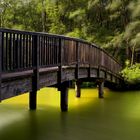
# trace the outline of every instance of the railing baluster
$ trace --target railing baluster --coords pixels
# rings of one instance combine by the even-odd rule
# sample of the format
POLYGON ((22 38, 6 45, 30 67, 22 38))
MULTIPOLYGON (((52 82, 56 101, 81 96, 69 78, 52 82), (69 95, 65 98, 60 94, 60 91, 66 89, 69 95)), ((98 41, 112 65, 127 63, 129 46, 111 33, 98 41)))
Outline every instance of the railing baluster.
POLYGON ((45 36, 43 36, 43 55, 44 53, 43 60, 43 66, 45 66, 45 57, 46 53, 45 46, 45 36))
POLYGON ((19 38, 19 34, 17 34, 16 44, 17 48, 17 68, 20 69, 20 45, 19 38))
POLYGON ((42 66, 44 66, 44 55, 45 57, 44 52, 45 54, 44 45, 44 36, 42 36, 42 66))
POLYGON ((79 43, 77 40, 76 45, 76 53, 75 51, 76 55, 76 63, 75 76, 77 80, 79 76, 79 53, 80 49, 79 46, 80 48, 79 43))
POLYGON ((26 35, 26 66, 28 69, 29 65, 29 53, 28 48, 29 50, 28 39, 28 35, 26 35))
POLYGON ((5 67, 4 62, 4 47, 5 39, 4 35, 6 35, 2 32, 0 32, 0 48, 1 46, 0 50, 1 48, 0 54, 1 52, 1 61, 0 59, 1 63, 1 68, 2 66, 1 70, 4 71, 5 70, 4 67, 5 67))
POLYGON ((25 33, 23 36, 23 47, 22 45, 23 49, 22 47, 23 51, 23 53, 22 51, 23 55, 23 67, 24 69, 26 64, 25 61, 25 33))
POLYGON ((48 65, 52 64, 51 63, 50 60, 50 56, 51 44, 51 38, 49 36, 48 41, 48 65))
POLYGON ((60 84, 62 79, 62 73, 63 59, 63 48, 62 41, 63 41, 60 37, 59 39, 59 47, 58 45, 59 49, 59 55, 58 59, 59 63, 58 70, 58 74, 57 78, 58 80, 58 84, 60 84))
POLYGON ((12 70, 13 63, 12 62, 12 34, 10 32, 9 41, 9 69, 12 70))
POLYGON ((18 35, 16 33, 16 37, 14 41, 15 43, 15 69, 18 69, 18 45, 17 38, 18 40, 18 35))
POLYGON ((39 64, 41 67, 42 63, 41 65, 42 55, 42 49, 41 36, 39 36, 39 64))
POLYGON ((8 70, 8 54, 7 56, 8 52, 8 33, 6 33, 6 40, 5 53, 5 69, 8 70))
POLYGON ((3 55, 2 57, 3 49, 3 45, 4 37, 2 36, 4 36, 3 32, 0 32, 0 103, 2 99, 1 94, 1 90, 2 78, 1 79, 2 71, 2 65, 3 57, 2 59, 3 55))
POLYGON ((29 55, 30 61, 30 67, 33 67, 32 59, 33 55, 33 50, 32 52, 33 49, 32 38, 31 34, 30 36, 29 43, 30 41, 29 45, 30 43, 29 47, 30 45, 30 51, 29 55))
POLYGON ((19 49, 20 61, 20 68, 22 68, 22 60, 23 56, 22 49, 22 34, 20 34, 19 41, 20 46, 19 44, 19 49))
MULTIPOLYGON (((60 36, 38 33, 26 32, 22 31, 6 30, 4 28, 3 33, 3 37, 2 58, 2 68, 4 72, 11 72, 13 71, 30 69, 34 66, 33 61, 34 63, 34 59, 33 57, 35 53, 33 47, 33 36, 38 35, 38 45, 39 49, 38 56, 39 54, 38 62, 39 60, 39 65, 45 67, 49 67, 58 66, 58 63, 60 63, 59 54, 60 50, 59 45, 60 47, 60 39, 61 41, 62 49, 63 57, 62 55, 63 61, 63 65, 68 66, 75 64, 77 68, 77 65, 79 70, 79 66, 89 66, 87 67, 95 66, 97 69, 100 65, 101 69, 103 68, 109 70, 110 72, 117 73, 120 71, 121 66, 107 53, 105 51, 93 44, 93 45, 89 44, 89 43, 82 40, 77 40, 77 39, 60 36)), ((77 75, 78 78, 78 74, 75 75, 77 75)), ((77 72, 78 73, 78 69, 77 72)))
POLYGON ((15 69, 15 45, 14 38, 15 40, 15 35, 16 34, 12 33, 12 50, 13 48, 12 55, 13 65, 13 69, 15 69))
POLYGON ((46 49, 46 67, 48 64, 48 37, 46 37, 46 47, 45 45, 46 49))

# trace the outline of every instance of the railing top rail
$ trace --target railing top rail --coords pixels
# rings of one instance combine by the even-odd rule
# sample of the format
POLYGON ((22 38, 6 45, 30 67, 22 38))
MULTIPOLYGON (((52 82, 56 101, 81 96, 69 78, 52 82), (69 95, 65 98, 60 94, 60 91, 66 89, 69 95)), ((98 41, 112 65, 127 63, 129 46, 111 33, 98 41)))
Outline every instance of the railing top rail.
POLYGON ((92 44, 82 39, 71 37, 70 37, 63 35, 54 34, 43 32, 36 32, 28 31, 20 30, 12 29, 4 28, 0 28, 0 32, 10 32, 20 34, 35 35, 46 35, 52 37, 56 37, 69 40, 77 41, 91 45, 92 44))
POLYGON ((7 33, 5 32, 10 33, 8 32, 13 33, 21 34, 30 35, 42 35, 50 37, 54 37, 67 40, 76 41, 87 44, 88 45, 94 46, 96 48, 104 52, 105 53, 111 58, 118 64, 121 66, 122 66, 118 61, 117 59, 116 59, 112 56, 106 51, 97 45, 93 43, 91 43, 85 40, 73 37, 69 37, 64 35, 53 34, 42 32, 36 32, 28 31, 20 30, 12 29, 4 28, 0 28, 0 32, 4 32, 7 33))

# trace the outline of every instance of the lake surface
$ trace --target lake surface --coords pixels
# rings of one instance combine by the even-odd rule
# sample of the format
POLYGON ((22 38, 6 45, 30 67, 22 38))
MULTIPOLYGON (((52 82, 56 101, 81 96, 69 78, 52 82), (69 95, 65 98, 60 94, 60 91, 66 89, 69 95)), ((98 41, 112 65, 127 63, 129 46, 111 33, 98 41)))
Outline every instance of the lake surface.
POLYGON ((74 89, 69 89, 69 112, 60 112, 59 102, 60 98, 59 97, 60 93, 54 88, 44 88, 38 92, 38 107, 36 111, 29 111, 28 106, 28 94, 26 94, 13 98, 3 101, 0 105, 0 140, 140 140, 140 91, 122 92, 115 92, 105 89, 105 99, 98 99, 97 89, 83 89, 81 98, 79 99, 75 97, 74 89))

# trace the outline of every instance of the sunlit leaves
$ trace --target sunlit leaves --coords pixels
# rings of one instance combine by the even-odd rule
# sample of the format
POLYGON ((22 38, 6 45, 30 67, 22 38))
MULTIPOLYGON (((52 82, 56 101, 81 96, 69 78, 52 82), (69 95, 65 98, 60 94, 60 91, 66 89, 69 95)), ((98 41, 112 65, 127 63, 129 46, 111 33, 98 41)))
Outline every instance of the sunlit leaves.
POLYGON ((129 8, 132 12, 132 18, 140 18, 140 0, 136 0, 135 2, 133 1, 129 4, 129 8))
POLYGON ((119 8, 120 10, 121 4, 122 6, 122 1, 120 0, 112 0, 112 2, 111 2, 106 6, 106 10, 108 10, 112 12, 117 11, 119 8))
POLYGON ((136 21, 132 22, 126 27, 125 34, 124 38, 129 38, 127 39, 132 38, 137 35, 138 32, 139 34, 140 30, 140 21, 136 21))
POLYGON ((85 16, 85 9, 79 9, 77 10, 73 11, 75 12, 70 12, 70 14, 69 18, 71 19, 75 18, 79 18, 80 21, 83 17, 84 14, 85 16))
POLYGON ((1 0, 2 3, 8 3, 13 7, 6 7, 6 11, 2 13, 2 20, 4 27, 21 29, 35 31, 43 31, 51 33, 62 34, 67 34, 71 36, 76 36, 96 43, 104 47, 111 48, 113 45, 114 50, 122 45, 123 40, 129 40, 130 46, 134 42, 138 43, 139 37, 138 32, 139 34, 139 25, 135 25, 139 16, 139 5, 139 0, 132 1, 130 0, 13 0, 1 0), (130 23, 130 14, 132 14, 132 20, 130 23), (123 32, 125 35, 123 38, 123 32))
POLYGON ((140 64, 137 63, 137 64, 131 66, 127 66, 121 73, 125 80, 130 83, 139 83, 140 81, 140 64))
POLYGON ((88 3, 88 9, 94 8, 93 7, 98 5, 100 1, 101 0, 89 0, 88 3))

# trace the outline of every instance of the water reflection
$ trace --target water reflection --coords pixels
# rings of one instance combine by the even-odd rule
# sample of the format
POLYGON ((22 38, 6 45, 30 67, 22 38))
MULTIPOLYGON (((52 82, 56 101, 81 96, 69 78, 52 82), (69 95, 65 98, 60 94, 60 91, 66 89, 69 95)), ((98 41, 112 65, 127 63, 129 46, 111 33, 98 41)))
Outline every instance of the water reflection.
POLYGON ((28 112, 29 114, 28 113, 29 119, 29 139, 32 140, 38 140, 38 121, 36 111, 30 111, 28 112))
POLYGON ((68 122, 67 118, 68 112, 61 112, 60 115, 60 123, 61 129, 61 133, 65 135, 67 134, 67 120, 68 122))
POLYGON ((131 140, 135 138, 135 140, 139 140, 140 135, 139 131, 140 127, 140 101, 140 96, 139 92, 128 92, 121 94, 116 92, 112 92, 107 89, 105 91, 105 99, 98 100, 97 91, 96 89, 86 89, 82 90, 82 96, 80 99, 75 98, 74 90, 70 89, 69 92, 69 112, 60 112, 59 103, 59 92, 55 89, 50 89, 45 89, 41 90, 38 94, 38 109, 35 111, 29 111, 28 108, 28 94, 27 94, 14 98, 5 101, 0 104, 0 140, 8 140, 12 139, 17 140, 60 140, 64 139, 69 140, 86 140, 84 139, 93 140, 102 140, 100 139, 109 140, 131 140))

